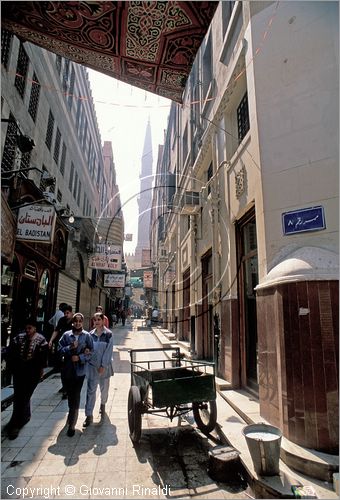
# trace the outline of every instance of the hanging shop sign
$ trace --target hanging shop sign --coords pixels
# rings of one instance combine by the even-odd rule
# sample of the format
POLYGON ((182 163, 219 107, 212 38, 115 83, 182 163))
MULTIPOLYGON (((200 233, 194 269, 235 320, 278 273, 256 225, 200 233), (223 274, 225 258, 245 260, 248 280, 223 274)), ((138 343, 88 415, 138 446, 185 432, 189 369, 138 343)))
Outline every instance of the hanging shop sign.
POLYGON ((149 249, 142 249, 141 266, 143 267, 147 267, 151 266, 151 250, 149 249))
POLYGON ((153 286, 153 272, 151 271, 145 271, 144 270, 143 275, 144 288, 152 288, 153 286))
POLYGON ((322 230, 326 228, 324 213, 324 208, 321 206, 306 208, 294 211, 286 212, 282 214, 282 221, 283 231, 284 235, 292 234, 310 231, 322 230))
POLYGON ((96 244, 95 248, 95 252, 89 258, 89 267, 96 269, 121 271, 122 253, 122 247, 117 245, 101 244, 96 244))
POLYGON ((108 274, 104 274, 104 281, 103 285, 104 287, 123 288, 125 287, 125 274, 120 273, 106 273, 108 274))
POLYGON ((16 233, 17 240, 26 241, 32 241, 40 243, 53 243, 54 228, 56 217, 54 206, 44 205, 28 205, 19 209, 17 221, 17 235, 16 233))

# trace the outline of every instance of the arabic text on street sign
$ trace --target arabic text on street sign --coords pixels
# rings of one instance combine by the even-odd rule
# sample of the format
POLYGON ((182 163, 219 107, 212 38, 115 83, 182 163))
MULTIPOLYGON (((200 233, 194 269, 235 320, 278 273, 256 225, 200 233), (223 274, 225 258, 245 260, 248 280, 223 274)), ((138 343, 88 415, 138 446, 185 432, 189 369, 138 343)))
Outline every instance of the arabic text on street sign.
POLYGON ((325 229, 326 227, 324 214, 324 210, 322 206, 313 207, 282 213, 282 219, 283 233, 286 235, 309 231, 313 231, 325 229))

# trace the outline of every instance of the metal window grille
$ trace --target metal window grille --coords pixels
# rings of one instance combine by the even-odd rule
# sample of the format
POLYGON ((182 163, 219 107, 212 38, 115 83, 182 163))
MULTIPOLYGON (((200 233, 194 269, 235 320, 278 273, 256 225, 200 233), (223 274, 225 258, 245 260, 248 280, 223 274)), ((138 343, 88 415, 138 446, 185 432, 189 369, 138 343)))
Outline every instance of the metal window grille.
POLYGON ((77 190, 78 184, 78 174, 79 173, 75 172, 75 177, 73 187, 73 197, 76 201, 77 190))
POLYGON ((69 189, 71 193, 72 191, 73 184, 74 170, 74 165, 72 161, 71 165, 69 181, 69 189))
POLYGON ((78 190, 77 201, 78 206, 80 207, 80 203, 81 191, 81 181, 79 180, 78 190))
POLYGON ((25 169, 30 167, 31 153, 32 152, 29 152, 22 154, 20 164, 20 169, 25 169))
POLYGON ((241 142, 243 138, 244 138, 250 127, 249 119, 248 104, 247 93, 245 93, 237 109, 237 116, 238 132, 238 136, 239 142, 241 142))
POLYGON ((51 149, 52 140, 54 125, 54 117, 50 109, 48 123, 47 129, 45 142, 49 150, 51 149))
POLYGON ((65 59, 64 67, 63 80, 63 90, 65 93, 68 89, 69 84, 68 83, 69 73, 70 61, 69 59, 65 59))
POLYGON ((73 65, 72 67, 70 81, 69 91, 68 100, 68 105, 70 109, 72 108, 73 98, 74 87, 75 77, 75 71, 73 65))
MULTIPOLYGON (((41 191, 46 191, 45 181, 43 179, 43 174, 42 174, 40 179, 40 183, 39 187, 41 191)), ((42 168, 43 173, 48 172, 48 171, 45 165, 43 165, 42 168)))
POLYGON ((61 56, 57 54, 56 57, 56 66, 57 72, 60 76, 61 69, 62 56, 61 58, 61 56))
POLYGON ((36 119, 36 118, 39 100, 40 94, 40 89, 41 87, 37 77, 36 73, 33 74, 33 79, 31 89, 30 99, 29 104, 28 111, 32 118, 35 123, 36 119))
POLYGON ((17 64, 15 80, 14 84, 18 91, 20 96, 23 98, 24 97, 26 82, 27 73, 29 60, 25 50, 22 44, 20 44, 18 57, 17 64))
POLYGON ((63 176, 64 176, 65 171, 66 155, 66 151, 67 151, 65 143, 63 143, 62 150, 62 152, 60 164, 60 171, 63 176))
POLYGON ((10 54, 11 44, 13 37, 13 33, 8 31, 2 28, 1 33, 1 62, 7 70, 10 54))
POLYGON ((55 141, 54 153, 53 156, 56 163, 58 166, 59 155, 60 151, 61 135, 59 128, 57 128, 56 136, 55 141))
MULTIPOLYGON (((208 181, 212 178, 213 174, 213 167, 212 163, 211 163, 207 171, 207 181, 208 181)), ((209 183, 208 188, 208 194, 210 194, 211 190, 211 186, 209 183)))
POLYGON ((60 204, 62 200, 62 194, 60 190, 58 188, 57 195, 57 200, 60 204))
POLYGON ((3 172, 13 170, 14 165, 17 151, 17 135, 19 130, 17 125, 12 114, 10 114, 5 141, 2 158, 1 165, 1 171, 3 172))

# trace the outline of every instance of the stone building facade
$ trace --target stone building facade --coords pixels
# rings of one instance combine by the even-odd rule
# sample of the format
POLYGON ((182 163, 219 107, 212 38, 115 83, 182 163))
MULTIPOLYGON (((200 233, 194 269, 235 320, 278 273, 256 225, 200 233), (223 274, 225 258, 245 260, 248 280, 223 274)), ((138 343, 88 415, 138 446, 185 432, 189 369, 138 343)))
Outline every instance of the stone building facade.
POLYGON ((158 162, 153 219, 158 221, 151 233, 152 259, 158 263, 158 300, 164 325, 190 344, 193 356, 214 361, 219 373, 236 388, 242 387, 259 399, 261 415, 269 422, 280 427, 285 437, 301 445, 323 451, 334 452, 338 446, 338 92, 338 4, 334 2, 220 2, 194 64, 185 92, 183 106, 173 104, 162 155, 158 162))

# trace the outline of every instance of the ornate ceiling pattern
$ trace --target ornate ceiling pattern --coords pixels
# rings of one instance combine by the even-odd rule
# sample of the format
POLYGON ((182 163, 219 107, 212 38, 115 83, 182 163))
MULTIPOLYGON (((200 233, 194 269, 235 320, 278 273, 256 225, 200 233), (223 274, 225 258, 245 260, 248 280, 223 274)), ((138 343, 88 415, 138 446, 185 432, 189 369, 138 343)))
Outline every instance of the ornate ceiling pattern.
POLYGON ((13 32, 19 37, 71 60, 138 87, 181 103, 184 88, 198 49, 206 33, 218 3, 214 1, 128 1, 75 2, 71 1, 37 2, 2 2, 2 27, 13 32))

